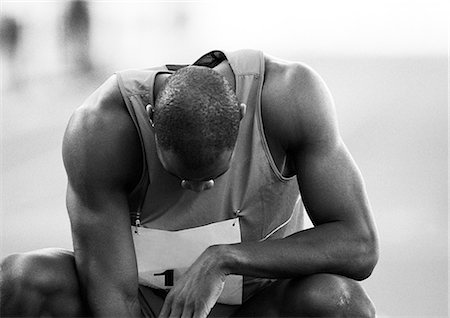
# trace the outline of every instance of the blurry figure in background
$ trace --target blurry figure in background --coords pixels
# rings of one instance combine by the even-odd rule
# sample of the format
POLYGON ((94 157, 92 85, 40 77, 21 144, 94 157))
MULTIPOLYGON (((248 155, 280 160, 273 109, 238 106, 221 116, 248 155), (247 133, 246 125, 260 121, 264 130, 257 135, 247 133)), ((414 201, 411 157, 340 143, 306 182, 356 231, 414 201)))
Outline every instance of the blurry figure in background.
POLYGON ((14 87, 18 81, 20 77, 17 59, 19 43, 21 38, 21 28, 19 24, 15 18, 8 16, 4 15, 0 17, 0 49, 2 57, 4 58, 6 62, 3 66, 5 82, 14 87))
POLYGON ((73 1, 67 1, 66 10, 63 17, 63 47, 65 58, 70 67, 74 67, 76 70, 83 71, 90 71, 92 68, 92 63, 90 53, 90 19, 88 1, 77 0, 73 1))

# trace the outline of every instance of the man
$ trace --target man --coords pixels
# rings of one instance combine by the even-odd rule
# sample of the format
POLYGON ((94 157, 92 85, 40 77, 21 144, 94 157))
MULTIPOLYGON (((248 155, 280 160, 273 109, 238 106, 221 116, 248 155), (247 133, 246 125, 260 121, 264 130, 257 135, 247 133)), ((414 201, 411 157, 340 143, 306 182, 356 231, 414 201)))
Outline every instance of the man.
POLYGON ((214 50, 189 66, 170 65, 146 70, 121 72, 107 80, 72 116, 64 137, 63 156, 68 176, 67 205, 72 227, 74 251, 46 250, 10 256, 4 260, 2 276, 2 311, 6 314, 71 316, 82 315, 100 316, 195 317, 218 316, 375 316, 374 306, 357 281, 368 278, 377 262, 378 250, 376 230, 361 176, 339 135, 332 99, 324 83, 314 71, 299 63, 287 63, 251 50, 226 53, 214 50), (302 230, 302 201, 314 225, 312 229, 302 230), (132 213, 132 231, 128 221, 132 213))

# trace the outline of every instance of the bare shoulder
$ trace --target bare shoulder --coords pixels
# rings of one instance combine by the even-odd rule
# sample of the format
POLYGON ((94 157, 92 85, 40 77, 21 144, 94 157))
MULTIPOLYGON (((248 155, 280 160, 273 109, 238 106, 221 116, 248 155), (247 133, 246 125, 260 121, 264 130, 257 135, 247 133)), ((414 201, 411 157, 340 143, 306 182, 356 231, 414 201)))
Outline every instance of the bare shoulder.
POLYGON ((282 142, 286 149, 321 140, 333 140, 338 136, 334 105, 331 95, 324 81, 316 71, 304 63, 281 60, 270 56, 265 56, 265 80, 262 95, 263 114, 266 133, 270 134, 282 142))
POLYGON ((63 158, 69 181, 72 187, 89 191, 97 187, 111 186, 127 189, 136 184, 140 176, 142 161, 139 138, 131 118, 128 113, 124 102, 119 90, 115 76, 112 76, 94 92, 93 92, 79 108, 75 110, 70 119, 65 134, 63 144, 63 158))

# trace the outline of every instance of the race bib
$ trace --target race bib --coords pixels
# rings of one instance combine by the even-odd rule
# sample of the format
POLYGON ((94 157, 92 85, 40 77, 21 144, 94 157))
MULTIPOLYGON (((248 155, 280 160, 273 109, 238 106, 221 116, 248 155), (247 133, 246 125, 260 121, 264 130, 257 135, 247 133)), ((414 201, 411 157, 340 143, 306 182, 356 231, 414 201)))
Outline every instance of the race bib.
MULTIPOLYGON (((191 265, 203 252, 208 246, 219 244, 232 244, 241 242, 241 232, 238 218, 215 223, 199 227, 176 231, 170 231, 151 229, 140 227, 138 229, 138 233, 135 233, 135 227, 132 227, 133 237, 137 260, 139 279, 140 284, 155 288, 164 289, 170 289, 191 265)), ((228 275, 225 282, 223 291, 218 300, 219 303, 234 305, 242 304, 243 281, 243 277, 239 275, 228 275)))

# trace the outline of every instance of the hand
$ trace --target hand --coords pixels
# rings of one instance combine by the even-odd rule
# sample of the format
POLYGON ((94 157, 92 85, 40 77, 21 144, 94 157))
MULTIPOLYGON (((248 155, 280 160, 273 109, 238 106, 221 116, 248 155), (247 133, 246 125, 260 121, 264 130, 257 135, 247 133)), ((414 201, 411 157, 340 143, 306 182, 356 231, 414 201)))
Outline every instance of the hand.
POLYGON ((219 297, 223 289, 226 276, 220 265, 219 254, 215 252, 214 247, 210 247, 203 252, 171 289, 166 298, 159 317, 162 318, 169 317, 185 317, 206 318, 219 297))

